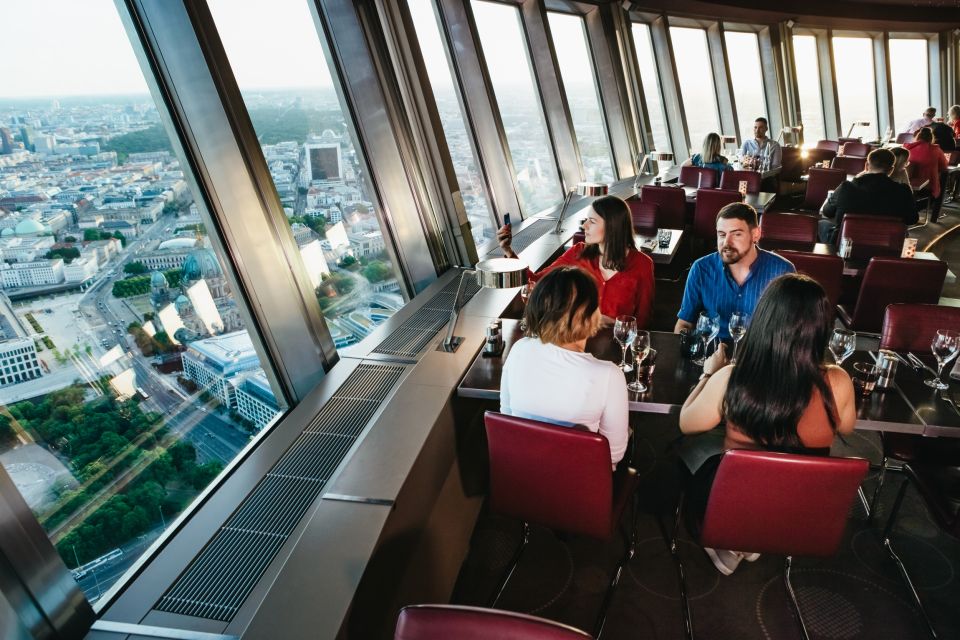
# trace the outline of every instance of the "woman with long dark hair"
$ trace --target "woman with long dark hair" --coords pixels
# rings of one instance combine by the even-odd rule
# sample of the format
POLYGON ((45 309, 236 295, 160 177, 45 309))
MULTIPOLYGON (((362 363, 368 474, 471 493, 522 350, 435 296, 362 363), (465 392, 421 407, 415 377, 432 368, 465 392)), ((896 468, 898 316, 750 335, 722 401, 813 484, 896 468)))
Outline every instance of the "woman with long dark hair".
MULTIPOLYGON (((654 291, 654 272, 652 259, 637 248, 633 233, 632 217, 628 206, 622 199, 615 196, 606 196, 593 201, 584 223, 585 241, 576 244, 540 273, 530 273, 530 282, 536 282, 549 270, 562 266, 578 266, 593 275, 599 290, 602 322, 609 325, 619 315, 636 316, 638 328, 646 327, 651 316, 654 291)), ((517 257, 511 246, 511 232, 509 224, 498 230, 498 239, 506 257, 517 257)))
MULTIPOLYGON (((828 451, 836 435, 852 433, 856 419, 855 395, 849 375, 841 367, 825 363, 824 357, 832 329, 833 313, 823 288, 814 279, 798 274, 786 274, 773 280, 759 301, 746 334, 743 338, 735 365, 726 364, 725 349, 720 349, 704 364, 704 373, 681 410, 678 426, 686 434, 699 434, 724 423, 726 430, 723 448, 759 448, 792 451, 828 451)), ((730 574, 742 558, 755 559, 734 551, 706 550, 718 569, 725 574, 730 574)), ((705 507, 706 490, 697 506, 705 507)), ((706 486, 713 480, 708 475, 706 486)))

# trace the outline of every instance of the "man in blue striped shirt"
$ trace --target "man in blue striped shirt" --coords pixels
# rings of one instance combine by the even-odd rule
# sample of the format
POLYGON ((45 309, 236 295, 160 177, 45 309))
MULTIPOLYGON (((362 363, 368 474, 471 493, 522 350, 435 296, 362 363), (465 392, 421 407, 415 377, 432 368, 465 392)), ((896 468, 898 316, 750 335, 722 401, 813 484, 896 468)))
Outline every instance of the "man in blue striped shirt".
POLYGON ((756 247, 761 235, 756 212, 751 206, 741 203, 732 203, 722 208, 718 214, 716 224, 718 251, 699 259, 693 263, 687 278, 682 304, 674 331, 678 333, 684 329, 690 330, 695 327, 699 313, 705 311, 711 316, 720 316, 720 338, 729 338, 728 323, 732 313, 738 311, 752 315, 757 302, 771 280, 782 274, 796 271, 792 263, 777 255, 756 247))

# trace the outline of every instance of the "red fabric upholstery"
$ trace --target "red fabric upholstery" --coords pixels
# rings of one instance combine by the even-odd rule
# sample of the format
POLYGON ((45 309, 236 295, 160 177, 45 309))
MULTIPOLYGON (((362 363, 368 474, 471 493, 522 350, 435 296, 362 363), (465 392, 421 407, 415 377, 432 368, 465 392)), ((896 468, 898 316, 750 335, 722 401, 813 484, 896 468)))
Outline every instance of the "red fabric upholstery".
POLYGON ((769 246, 776 246, 783 247, 787 242, 793 248, 801 250, 812 250, 817 240, 818 218, 812 215, 768 211, 763 214, 760 220, 761 236, 760 244, 765 248, 769 246))
POLYGON ((849 510, 869 466, 866 459, 822 457, 747 450, 730 450, 724 454, 713 483, 708 502, 700 542, 707 547, 784 555, 811 556, 829 556, 835 553, 843 535, 849 510))
POLYGON ((705 189, 716 188, 718 181, 718 174, 716 170, 702 167, 682 166, 680 171, 679 180, 682 185, 705 189))
POLYGON ((658 214, 659 216, 659 205, 653 202, 644 202, 636 198, 631 198, 626 200, 631 212, 634 232, 645 235, 654 235, 659 227, 658 214))
POLYGON ((903 244, 907 231, 906 227, 900 220, 885 216, 875 216, 851 213, 844 216, 841 227, 840 238, 850 238, 853 243, 851 258, 867 259, 879 256, 899 256, 902 250, 903 244))
POLYGON ((798 273, 806 275, 816 280, 823 286, 831 305, 837 305, 842 291, 843 265, 843 259, 835 255, 824 255, 800 251, 781 250, 777 252, 783 257, 793 263, 798 273))
POLYGON ((684 190, 678 187, 650 186, 642 186, 641 193, 641 202, 659 205, 658 218, 658 223, 662 228, 677 229, 685 229, 686 217, 686 199, 684 190))
POLYGON ((739 187, 739 182, 743 180, 747 181, 747 192, 753 194, 759 193, 761 188, 761 174, 755 171, 747 171, 727 170, 722 173, 720 188, 728 190, 738 191, 739 187))
POLYGON ((915 138, 913 133, 905 132, 907 133, 901 133, 897 135, 896 142, 898 144, 903 144, 911 141, 915 138))
POLYGON ((855 175, 865 171, 865 158, 854 156, 838 156, 833 159, 831 164, 831 168, 843 170, 848 175, 855 175))
POLYGON ((394 640, 587 640, 592 636, 577 629, 552 621, 528 615, 500 610, 448 605, 419 605, 403 607, 399 615, 394 640))
POLYGON ((947 271, 947 263, 938 260, 910 259, 879 257, 871 260, 866 270, 855 307, 851 310, 843 306, 839 307, 841 320, 853 330, 877 333, 881 332, 885 311, 888 305, 896 303, 906 303, 937 304, 947 271))
POLYGON ((726 205, 733 202, 741 202, 742 198, 738 191, 715 189, 698 189, 696 199, 693 228, 693 237, 713 240, 716 236, 716 221, 717 213, 726 205))
POLYGON ((803 206, 804 209, 819 211, 827 197, 827 192, 831 190, 836 190, 846 179, 846 174, 843 170, 833 169, 810 168, 808 174, 808 179, 803 206))
POLYGON ((939 329, 948 329, 960 332, 960 308, 930 304, 912 304, 901 303, 889 305, 885 310, 879 348, 897 351, 915 351, 925 352, 929 350, 933 338, 939 329))
POLYGON ((839 152, 840 143, 838 141, 828 140, 821 140, 817 142, 816 148, 819 149, 833 151, 835 154, 839 152))
POLYGON ((490 508, 497 513, 551 528, 607 540, 612 535, 637 483, 636 472, 612 475, 610 465, 610 451, 606 438, 600 434, 487 411, 485 415, 490 464, 490 508))
POLYGON ((839 155, 846 156, 851 156, 865 158, 871 150, 870 145, 858 141, 856 142, 848 142, 844 143, 839 152, 839 155))

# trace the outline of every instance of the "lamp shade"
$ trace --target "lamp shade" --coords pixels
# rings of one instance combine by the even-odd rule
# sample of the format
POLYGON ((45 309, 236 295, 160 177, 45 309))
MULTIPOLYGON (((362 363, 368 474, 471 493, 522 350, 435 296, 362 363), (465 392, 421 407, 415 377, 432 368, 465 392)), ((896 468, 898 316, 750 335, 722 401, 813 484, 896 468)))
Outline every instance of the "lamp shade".
POLYGON ((576 190, 578 195, 590 197, 598 197, 607 195, 609 191, 609 185, 602 183, 582 182, 577 184, 576 190))
POLYGON ((477 282, 482 287, 500 289, 521 287, 527 282, 528 266, 522 260, 515 258, 493 258, 478 262, 476 266, 477 282))

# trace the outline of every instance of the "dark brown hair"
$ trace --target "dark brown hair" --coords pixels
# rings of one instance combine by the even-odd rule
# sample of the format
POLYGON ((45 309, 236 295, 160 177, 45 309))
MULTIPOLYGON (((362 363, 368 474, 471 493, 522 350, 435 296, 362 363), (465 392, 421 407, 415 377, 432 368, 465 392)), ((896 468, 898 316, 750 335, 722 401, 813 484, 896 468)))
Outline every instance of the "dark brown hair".
POLYGON ((591 275, 579 267, 567 266, 551 270, 537 282, 531 293, 524 312, 527 337, 539 337, 541 342, 559 345, 590 337, 595 334, 599 326, 599 318, 594 316, 599 306, 599 294, 596 282, 591 275))
POLYGON ((750 229, 758 227, 758 218, 756 210, 750 205, 743 203, 734 202, 726 205, 717 213, 717 220, 724 219, 739 219, 745 221, 750 229))
MULTIPOLYGON (((633 234, 632 216, 629 208, 624 200, 615 196, 609 195, 597 199, 592 204, 592 208, 600 218, 604 220, 604 233, 602 261, 602 266, 607 269, 621 271, 626 268, 627 258, 631 250, 636 251, 637 249, 633 234)), ((598 245, 587 245, 582 252, 582 257, 590 259, 601 255, 598 245)))
POLYGON ((915 137, 916 140, 923 141, 930 143, 933 141, 934 137, 932 133, 932 129, 929 127, 923 127, 916 132, 915 137))
POLYGON ((871 169, 882 170, 889 174, 896 162, 895 157, 892 152, 886 149, 875 149, 868 154, 867 158, 867 162, 871 169))

